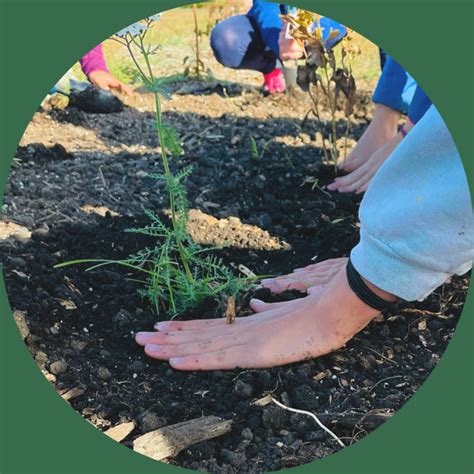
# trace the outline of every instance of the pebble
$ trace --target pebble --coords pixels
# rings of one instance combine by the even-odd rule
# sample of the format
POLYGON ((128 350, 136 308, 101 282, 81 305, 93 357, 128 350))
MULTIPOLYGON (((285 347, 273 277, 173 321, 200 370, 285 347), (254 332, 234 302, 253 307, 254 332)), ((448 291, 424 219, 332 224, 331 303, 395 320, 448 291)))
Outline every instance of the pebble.
POLYGON ((112 319, 113 322, 119 326, 123 326, 124 325, 133 319, 133 317, 130 312, 124 309, 120 309, 112 319))
POLYGON ((258 378, 258 382, 264 387, 262 388, 268 389, 273 388, 275 384, 274 380, 271 375, 269 371, 263 371, 259 374, 258 378))
POLYGON ((286 423, 287 419, 287 415, 285 411, 279 407, 273 406, 264 407, 262 415, 262 423, 265 428, 269 430, 273 430, 278 431, 285 428, 286 423))
POLYGON ((110 379, 112 375, 108 368, 102 366, 97 369, 97 374, 100 379, 105 380, 110 379))
POLYGON ((40 228, 33 230, 31 234, 31 238, 36 241, 45 241, 47 238, 49 234, 49 231, 45 228, 40 228))
POLYGON ((312 431, 306 434, 305 439, 308 441, 318 441, 316 442, 324 441, 327 437, 327 433, 323 430, 318 430, 316 431, 312 431))
POLYGON ((88 342, 77 339, 73 338, 75 339, 72 339, 70 344, 72 349, 73 349, 76 351, 80 352, 85 349, 86 345, 87 347, 87 343, 88 342))
POLYGON ((254 437, 253 434, 252 430, 249 428, 247 427, 243 429, 241 433, 241 437, 245 440, 251 441, 253 438, 254 437))
POLYGON ((54 374, 55 375, 59 375, 64 373, 67 371, 68 365, 64 360, 57 360, 59 361, 52 362, 50 365, 50 372, 54 374))
POLYGON ((245 398, 250 398, 253 394, 253 388, 251 384, 238 380, 235 385, 233 390, 235 394, 241 396, 245 398))
POLYGON ((294 407, 299 409, 306 410, 314 410, 319 408, 319 402, 316 394, 309 385, 303 384, 296 388, 291 394, 294 407))
POLYGON ((140 372, 144 370, 146 366, 143 362, 139 360, 136 360, 127 366, 127 369, 135 373, 140 372))
POLYGON ((162 417, 159 417, 156 413, 152 412, 148 412, 142 416, 139 422, 139 425, 142 432, 145 433, 159 429, 168 425, 166 418, 162 417))
POLYGON ((239 467, 246 462, 246 454, 242 453, 231 451, 227 449, 222 449, 221 452, 222 459, 226 462, 237 468, 239 467))

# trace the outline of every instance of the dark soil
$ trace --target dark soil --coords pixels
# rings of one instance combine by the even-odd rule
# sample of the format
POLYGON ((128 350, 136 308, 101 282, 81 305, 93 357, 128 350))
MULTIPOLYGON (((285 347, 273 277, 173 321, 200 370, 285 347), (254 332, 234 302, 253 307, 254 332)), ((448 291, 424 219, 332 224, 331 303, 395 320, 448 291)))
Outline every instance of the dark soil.
MULTIPOLYGON (((144 223, 143 210, 148 208, 163 212, 167 205, 162 186, 143 176, 160 168, 149 97, 143 94, 121 112, 108 115, 87 114, 75 109, 37 111, 20 145, 7 187, 4 217, 33 230, 30 240, 4 239, 0 248, 11 307, 24 313, 30 334, 24 339, 41 369, 61 394, 80 386, 85 393, 70 400, 71 406, 101 431, 131 419, 138 425, 124 443, 130 447, 134 438, 147 431, 205 415, 215 415, 233 421, 232 433, 188 448, 169 462, 188 468, 219 472, 262 472, 299 465, 328 455, 340 449, 309 417, 288 413, 273 405, 258 407, 251 403, 269 393, 292 407, 313 411, 348 444, 356 442, 390 417, 415 393, 437 363, 453 334, 467 291, 468 277, 457 278, 440 288, 423 303, 402 304, 377 319, 338 352, 307 362, 270 370, 241 370, 183 374, 162 363, 147 359, 132 337, 139 330, 151 330, 157 319, 148 304, 137 296, 138 286, 123 269, 111 266, 87 273, 81 265, 55 271, 53 264, 78 258, 122 258, 150 243, 143 238, 123 231, 144 223)), ((186 153, 172 163, 176 169, 191 163, 195 169, 186 185, 193 212, 190 233, 208 246, 230 239, 233 245, 219 252, 227 264, 243 264, 257 274, 284 273, 313 261, 346 255, 358 241, 358 198, 331 193, 323 189, 334 172, 320 161, 322 154, 315 121, 309 120, 305 131, 299 128, 309 105, 303 96, 264 97, 257 91, 244 91, 240 94, 199 93, 199 88, 175 95, 166 105, 165 119, 179 130, 186 153), (250 152, 250 135, 261 145, 272 139, 261 160, 253 159, 250 152), (319 176, 318 188, 301 184, 307 176, 319 176), (210 231, 216 220, 221 218, 220 232, 210 231)), ((360 105, 352 129, 352 140, 358 139, 371 113, 367 98, 360 105)), ((217 304, 210 302, 182 318, 207 317, 216 313, 217 304)), ((270 300, 274 297, 259 289, 259 298, 270 300)), ((287 299, 299 296, 289 292, 280 298, 287 299)), ((249 312, 243 300, 241 312, 249 312)))

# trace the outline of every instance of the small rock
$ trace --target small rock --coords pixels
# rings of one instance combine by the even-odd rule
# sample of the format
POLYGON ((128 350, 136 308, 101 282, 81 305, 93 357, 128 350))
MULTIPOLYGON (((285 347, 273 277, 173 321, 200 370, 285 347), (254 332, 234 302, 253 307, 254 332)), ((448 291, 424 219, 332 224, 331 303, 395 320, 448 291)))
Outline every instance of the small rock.
POLYGON ((296 408, 306 410, 313 410, 319 408, 319 404, 316 393, 313 391, 309 385, 303 384, 298 387, 292 392, 292 396, 293 406, 296 408))
POLYGON ((45 241, 47 238, 49 234, 49 231, 45 228, 40 228, 33 230, 31 234, 31 238, 36 241, 45 241))
POLYGON ((229 464, 237 468, 239 467, 246 462, 246 457, 244 453, 240 453, 231 451, 226 449, 222 449, 221 452, 222 459, 229 464))
POLYGON ((275 385, 275 381, 272 377, 270 373, 270 372, 265 370, 260 373, 258 377, 258 382, 266 389, 273 388, 275 385))
POLYGON ((145 433, 159 429, 164 427, 168 425, 166 418, 162 417, 159 417, 156 413, 152 412, 148 412, 142 416, 139 422, 141 431, 145 433))
POLYGON ((59 360, 50 364, 50 372, 56 375, 59 375, 65 373, 68 367, 68 364, 63 360, 59 360))
POLYGON ((296 439, 289 447, 293 450, 296 451, 300 449, 302 447, 303 443, 304 442, 300 439, 296 439))
POLYGON ((245 398, 249 398, 252 396, 253 392, 253 388, 251 384, 238 380, 235 385, 233 390, 235 394, 241 396, 245 398))
POLYGON ((324 441, 327 437, 327 433, 323 430, 318 430, 316 431, 312 431, 306 434, 305 439, 308 441, 318 441, 316 442, 324 441))
POLYGON ((274 406, 268 406, 264 407, 262 415, 262 424, 266 429, 278 431, 284 428, 287 420, 287 416, 286 412, 282 409, 278 407, 274 406))
POLYGON ((127 323, 133 319, 133 317, 130 312, 124 309, 121 309, 112 319, 113 322, 119 326, 122 326, 127 323))
POLYGON ((284 436, 282 440, 285 445, 289 445, 294 442, 296 437, 294 433, 290 432, 284 436))
POLYGON ((135 361, 134 361, 130 364, 127 367, 128 370, 135 373, 140 372, 144 370, 146 366, 142 361, 138 360, 137 360, 135 361))
POLYGON ((244 428, 241 433, 241 437, 245 440, 251 441, 253 438, 253 433, 251 429, 247 427, 248 428, 244 428))
POLYGON ((70 343, 72 349, 73 349, 79 352, 83 351, 87 345, 87 343, 88 342, 77 339, 72 339, 70 343))
POLYGON ((105 380, 110 379, 112 375, 108 368, 102 366, 97 369, 97 374, 100 379, 105 380))

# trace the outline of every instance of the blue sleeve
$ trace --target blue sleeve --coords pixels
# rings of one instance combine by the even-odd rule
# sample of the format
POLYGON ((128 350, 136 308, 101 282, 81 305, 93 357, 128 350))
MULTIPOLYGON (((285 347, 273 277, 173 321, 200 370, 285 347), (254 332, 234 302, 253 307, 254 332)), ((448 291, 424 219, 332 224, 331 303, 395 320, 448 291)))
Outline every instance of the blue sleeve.
POLYGON ((252 8, 247 15, 255 21, 264 42, 270 50, 274 53, 276 57, 279 57, 279 50, 278 39, 282 26, 282 22, 280 18, 280 4, 268 2, 261 0, 254 0, 252 8))
POLYGON ((417 85, 412 101, 408 110, 408 116, 411 121, 415 124, 424 116, 425 112, 429 109, 432 104, 431 100, 429 98, 421 87, 417 85))
POLYGON ((399 111, 407 113, 410 107, 417 85, 413 77, 404 70, 391 56, 388 56, 372 98, 373 102, 382 104, 399 111))

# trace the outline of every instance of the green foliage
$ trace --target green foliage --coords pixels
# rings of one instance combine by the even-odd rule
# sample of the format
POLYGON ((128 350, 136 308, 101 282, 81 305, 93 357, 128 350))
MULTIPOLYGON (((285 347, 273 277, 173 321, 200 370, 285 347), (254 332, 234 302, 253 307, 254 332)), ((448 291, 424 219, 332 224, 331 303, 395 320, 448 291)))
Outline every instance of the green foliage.
POLYGON ((143 22, 122 30, 116 40, 126 47, 144 84, 154 94, 156 110, 156 128, 164 172, 147 175, 151 178, 164 181, 169 199, 169 216, 171 225, 167 225, 151 210, 145 211, 150 223, 146 227, 127 230, 136 233, 156 238, 156 244, 150 248, 145 248, 122 260, 91 259, 85 260, 78 260, 57 265, 56 268, 79 263, 93 263, 89 270, 112 264, 120 265, 142 274, 145 278, 133 280, 141 283, 144 287, 140 292, 142 296, 148 298, 159 314, 163 309, 173 317, 197 305, 208 297, 234 296, 248 286, 252 278, 238 278, 218 259, 212 255, 210 249, 204 249, 192 241, 187 231, 188 203, 184 181, 192 172, 192 167, 186 167, 173 174, 170 169, 169 158, 183 153, 177 131, 162 121, 161 97, 167 97, 166 89, 167 79, 154 77, 149 57, 158 50, 145 45, 144 39, 153 20, 148 19, 143 22), (136 57, 136 49, 140 54, 147 67, 142 67, 136 57))
POLYGON ((255 139, 253 136, 250 136, 250 145, 252 158, 259 161, 263 156, 268 149, 268 147, 271 141, 271 139, 267 141, 263 144, 262 148, 260 150, 255 139))
POLYGON ((180 156, 183 152, 179 139, 179 137, 175 129, 169 125, 163 123, 162 128, 162 133, 164 145, 169 152, 172 156, 180 156))

